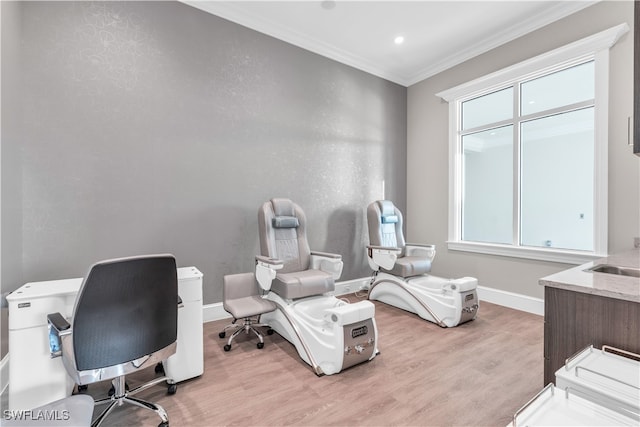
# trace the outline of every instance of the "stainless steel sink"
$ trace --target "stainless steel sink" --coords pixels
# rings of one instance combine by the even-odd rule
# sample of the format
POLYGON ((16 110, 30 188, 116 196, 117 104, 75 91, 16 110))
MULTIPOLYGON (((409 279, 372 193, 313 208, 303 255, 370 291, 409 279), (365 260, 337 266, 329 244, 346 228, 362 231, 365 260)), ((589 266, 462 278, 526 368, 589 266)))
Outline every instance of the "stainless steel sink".
POLYGON ((624 267, 606 264, 599 264, 588 269, 584 271, 586 271, 603 273, 616 275, 637 277, 640 278, 640 269, 628 267, 624 267))

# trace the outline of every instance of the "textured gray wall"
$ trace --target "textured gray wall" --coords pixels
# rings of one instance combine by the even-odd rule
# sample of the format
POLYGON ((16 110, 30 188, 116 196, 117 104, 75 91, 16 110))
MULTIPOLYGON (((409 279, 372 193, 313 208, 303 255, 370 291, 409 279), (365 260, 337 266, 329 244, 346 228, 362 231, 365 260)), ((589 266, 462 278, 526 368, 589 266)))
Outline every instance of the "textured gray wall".
POLYGON ((369 275, 364 254, 366 239, 365 207, 381 195, 384 180, 387 195, 403 209, 406 205, 406 88, 405 88, 176 2, 20 2, 19 42, 21 82, 12 97, 1 101, 20 108, 20 119, 3 128, 2 167, 2 292, 13 290, 25 282, 82 276, 96 260, 142 253, 172 252, 181 266, 196 265, 204 274, 204 303, 221 301, 221 281, 224 274, 251 271, 258 250, 257 209, 270 197, 290 197, 308 213, 311 249, 342 253, 345 265, 343 280, 369 275))

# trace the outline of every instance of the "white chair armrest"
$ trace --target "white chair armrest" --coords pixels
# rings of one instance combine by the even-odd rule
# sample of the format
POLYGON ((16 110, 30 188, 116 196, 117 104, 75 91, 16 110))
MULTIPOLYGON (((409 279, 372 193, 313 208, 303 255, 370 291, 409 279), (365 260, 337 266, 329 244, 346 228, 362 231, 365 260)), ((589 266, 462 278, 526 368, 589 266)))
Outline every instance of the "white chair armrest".
POLYGON ((369 245, 367 248, 367 252, 369 265, 374 271, 378 271, 380 267, 381 267, 387 270, 391 270, 401 252, 401 249, 396 247, 386 247, 369 245))
POLYGON ((323 253, 324 252, 311 252, 310 259, 310 268, 323 271, 327 273, 331 274, 335 281, 341 276, 343 267, 343 263, 340 255, 323 253))
POLYGON ((435 258, 436 252, 436 245, 410 244, 406 244, 405 246, 406 256, 412 256, 428 258, 431 262, 435 258))
POLYGON ((266 291, 269 291, 273 280, 276 276, 276 270, 283 268, 285 262, 281 260, 258 255, 256 258, 256 269, 255 273, 256 279, 261 288, 266 291))

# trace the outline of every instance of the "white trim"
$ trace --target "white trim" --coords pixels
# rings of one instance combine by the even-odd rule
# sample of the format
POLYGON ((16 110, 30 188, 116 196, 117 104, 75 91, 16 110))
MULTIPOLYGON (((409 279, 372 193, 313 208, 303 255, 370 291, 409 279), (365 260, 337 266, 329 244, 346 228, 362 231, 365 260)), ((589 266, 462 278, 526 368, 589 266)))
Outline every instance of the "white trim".
POLYGON ((0 395, 4 395, 7 388, 9 384, 9 353, 7 353, 4 358, 0 362, 0 395))
MULTIPOLYGON (((449 200, 448 249, 572 264, 580 264, 608 255, 608 168, 609 50, 630 27, 624 23, 522 62, 441 92, 436 95, 449 103, 449 200), (462 161, 460 129, 460 106, 463 101, 474 97, 510 86, 514 86, 533 77, 563 69, 587 60, 593 60, 595 65, 595 88, 594 179, 594 196, 593 251, 579 251, 543 248, 530 248, 518 245, 519 224, 514 220, 514 245, 487 244, 462 241, 461 231, 462 213, 462 161)), ((515 220, 519 219, 518 189, 520 185, 514 185, 515 220)), ((519 158, 514 149, 514 164, 518 166, 519 158)))
POLYGON ((556 21, 579 11, 598 2, 596 1, 589 1, 587 2, 561 2, 550 6, 538 15, 535 15, 524 21, 520 21, 500 32, 495 34, 488 39, 484 39, 472 44, 465 49, 456 52, 441 62, 430 65, 409 78, 407 86, 412 85, 479 55, 507 43, 556 21))
POLYGON ((527 74, 536 72, 540 69, 554 66, 563 67, 569 62, 573 62, 584 56, 591 55, 601 50, 610 48, 630 29, 626 22, 598 33, 511 66, 452 88, 442 91, 435 95, 448 102, 462 98, 471 97, 478 91, 489 92, 493 86, 504 86, 526 77, 527 74))
POLYGON ((451 56, 435 64, 431 64, 411 75, 406 75, 390 71, 353 52, 346 51, 336 46, 256 15, 249 13, 230 1, 179 0, 183 3, 276 38, 307 50, 382 78, 404 86, 409 86, 425 79, 508 42, 597 3, 598 0, 561 2, 550 6, 543 11, 530 17, 524 21, 520 21, 498 33, 493 34, 489 38, 480 40, 463 50, 454 52, 451 56))
MULTIPOLYGON (((335 283, 335 288, 334 295, 337 296, 353 293, 366 288, 370 278, 362 278, 360 279, 356 279, 345 281, 335 283)), ((232 316, 224 310, 222 302, 203 305, 203 323, 225 319, 230 319, 232 316)))
MULTIPOLYGON (((480 300, 518 310, 539 315, 544 315, 544 300, 539 298, 532 297, 525 295, 493 288, 482 286, 477 287, 478 296, 480 300)), ((366 289, 370 279, 368 276, 363 278, 336 283, 336 288, 335 295, 338 296, 366 289)))
POLYGON ((311 37, 304 33, 282 25, 246 11, 236 4, 230 1, 215 1, 179 0, 183 3, 238 24, 328 58, 393 82, 406 86, 408 81, 405 77, 385 69, 361 56, 345 50, 316 38, 311 37))
POLYGON ((222 301, 217 303, 203 305, 203 323, 225 319, 230 319, 232 316, 224 310, 222 301))
POLYGON ((462 251, 509 257, 529 259, 562 263, 575 265, 579 265, 608 256, 605 254, 586 253, 578 251, 562 250, 550 248, 542 248, 506 245, 476 242, 458 241, 447 241, 448 250, 462 251))
POLYGON ((605 257, 608 252, 608 154, 609 94, 609 49, 604 49, 595 54, 595 97, 596 101, 594 113, 595 128, 594 133, 594 217, 594 249, 605 257))
MULTIPOLYGON (((543 299, 501 290, 482 286, 477 286, 478 297, 480 300, 518 310, 542 316, 544 316, 544 301, 543 299)), ((480 307, 480 316, 482 312, 480 307)))
MULTIPOLYGON (((518 310, 539 315, 544 315, 544 300, 524 295, 487 287, 479 286, 477 288, 478 296, 480 300, 518 310)), ((207 304, 203 306, 203 323, 225 319, 230 319, 231 317, 224 309, 221 302, 219 303, 207 304)), ((366 278, 356 279, 336 283, 336 296, 354 292, 365 288, 370 279, 366 278)), ((0 396, 4 394, 9 384, 9 354, 8 352, 0 362, 0 396)))

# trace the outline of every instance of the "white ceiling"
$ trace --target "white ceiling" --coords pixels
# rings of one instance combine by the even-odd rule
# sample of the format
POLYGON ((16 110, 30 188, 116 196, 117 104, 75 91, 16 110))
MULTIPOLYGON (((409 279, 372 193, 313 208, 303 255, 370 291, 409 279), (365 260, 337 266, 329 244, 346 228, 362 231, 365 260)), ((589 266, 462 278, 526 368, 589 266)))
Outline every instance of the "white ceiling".
POLYGON ((552 1, 353 1, 315 1, 309 0, 287 1, 223 1, 183 0, 187 4, 319 54, 405 86, 409 86, 471 58, 584 8, 597 2, 588 0, 552 1), (399 35, 405 36, 404 44, 396 45, 393 39, 399 35))

